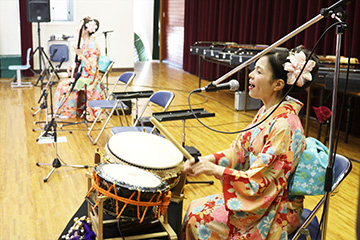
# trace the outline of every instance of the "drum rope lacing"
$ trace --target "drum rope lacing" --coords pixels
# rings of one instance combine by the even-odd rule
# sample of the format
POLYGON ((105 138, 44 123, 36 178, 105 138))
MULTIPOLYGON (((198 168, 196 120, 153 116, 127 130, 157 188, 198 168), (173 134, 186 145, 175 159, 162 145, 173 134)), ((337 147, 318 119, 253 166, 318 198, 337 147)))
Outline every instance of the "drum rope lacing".
MULTIPOLYGON (((117 219, 119 218, 127 206, 129 204, 137 206, 137 218, 142 222, 149 207, 154 207, 159 206, 155 211, 155 216, 159 219, 161 215, 163 215, 166 211, 170 202, 171 196, 171 192, 169 187, 167 187, 167 191, 163 193, 157 189, 158 195, 156 202, 150 202, 155 198, 156 194, 153 195, 149 202, 140 201, 140 197, 141 193, 140 189, 137 189, 138 194, 137 196, 137 200, 132 200, 132 199, 136 192, 131 195, 129 199, 118 196, 116 192, 116 183, 114 182, 108 190, 106 190, 100 187, 100 177, 98 176, 99 172, 93 172, 92 177, 93 181, 92 186, 86 196, 88 198, 93 190, 98 190, 97 197, 101 194, 116 200, 116 209, 117 219), (146 207, 144 211, 142 216, 140 218, 140 206, 146 207), (119 213, 119 201, 124 202, 124 205, 119 213), (113 187, 115 194, 110 192, 113 187)), ((99 202, 97 199, 94 208, 98 207, 99 202)))
POLYGON ((100 158, 103 162, 110 163, 109 159, 106 157, 104 155, 98 148, 96 151, 96 154, 99 154, 100 158))

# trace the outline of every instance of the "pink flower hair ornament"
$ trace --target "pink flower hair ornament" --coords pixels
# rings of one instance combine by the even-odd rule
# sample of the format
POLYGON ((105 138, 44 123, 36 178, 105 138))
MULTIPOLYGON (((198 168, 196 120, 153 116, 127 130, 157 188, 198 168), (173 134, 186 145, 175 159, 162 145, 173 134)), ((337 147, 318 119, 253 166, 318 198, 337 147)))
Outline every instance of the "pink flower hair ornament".
MULTIPOLYGON (((304 52, 300 51, 301 52, 290 52, 288 57, 286 58, 290 60, 290 62, 286 62, 284 65, 284 71, 288 71, 287 76, 287 84, 292 86, 295 82, 305 64, 306 60, 306 56, 304 52)), ((310 73, 315 66, 316 65, 315 61, 311 60, 309 60, 306 65, 306 66, 301 75, 297 81, 296 84, 298 87, 302 87, 307 81, 312 81, 312 77, 311 73, 310 73)))

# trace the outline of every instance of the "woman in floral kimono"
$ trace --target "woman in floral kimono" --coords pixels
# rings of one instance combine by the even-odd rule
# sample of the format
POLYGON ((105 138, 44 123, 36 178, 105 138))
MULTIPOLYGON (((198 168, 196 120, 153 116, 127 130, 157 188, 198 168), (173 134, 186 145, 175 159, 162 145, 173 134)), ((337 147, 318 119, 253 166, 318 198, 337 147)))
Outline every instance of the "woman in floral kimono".
MULTIPOLYGON (((73 48, 73 49, 81 63, 80 67, 81 69, 81 75, 72 93, 68 93, 74 80, 72 78, 59 81, 55 94, 55 111, 60 107, 59 116, 57 116, 63 119, 72 118, 82 114, 85 106, 85 93, 83 90, 85 83, 87 86, 87 90, 86 95, 87 101, 92 100, 98 100, 105 99, 105 95, 103 86, 100 82, 98 63, 100 55, 100 50, 98 45, 95 41, 95 38, 91 35, 98 30, 99 26, 98 20, 87 17, 81 21, 80 30, 82 27, 81 36, 83 43, 81 49, 73 48), (64 103, 60 106, 59 106, 64 95, 66 96, 64 103)), ((96 110, 90 108, 87 104, 87 121, 93 121, 96 117, 96 110)), ((69 66, 68 71, 69 77, 71 77, 72 68, 69 66)))
POLYGON ((303 104, 297 100, 288 96, 282 101, 287 91, 295 83, 294 89, 299 90, 309 85, 318 68, 318 61, 316 57, 308 62, 305 69, 299 79, 295 81, 306 61, 307 51, 298 47, 291 52, 283 51, 274 51, 260 58, 256 63, 255 68, 249 75, 249 95, 254 98, 263 100, 263 105, 248 128, 260 123, 256 127, 240 133, 230 146, 230 148, 204 157, 200 157, 196 163, 194 158, 184 164, 184 171, 191 176, 197 176, 201 174, 212 175, 222 181, 223 193, 210 196, 192 201, 185 216, 182 237, 189 240, 194 239, 279 239, 288 240, 288 234, 298 227, 303 208, 303 197, 289 198, 287 194, 287 181, 294 170, 305 147, 305 138, 302 125, 298 115, 303 104), (269 115, 268 119, 262 121, 269 115))

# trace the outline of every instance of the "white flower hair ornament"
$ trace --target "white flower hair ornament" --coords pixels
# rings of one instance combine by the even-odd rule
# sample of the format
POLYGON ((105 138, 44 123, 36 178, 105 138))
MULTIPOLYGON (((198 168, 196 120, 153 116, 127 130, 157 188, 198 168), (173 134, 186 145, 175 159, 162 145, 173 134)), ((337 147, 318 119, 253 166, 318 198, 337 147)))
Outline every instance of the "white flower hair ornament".
POLYGON ((86 29, 91 33, 94 33, 97 29, 98 27, 95 21, 93 20, 91 20, 85 24, 86 29))
MULTIPOLYGON (((300 51, 301 52, 294 52, 296 53, 291 52, 287 58, 291 61, 284 64, 284 71, 288 71, 287 76, 287 84, 292 85, 294 84, 301 71, 305 64, 306 60, 306 56, 304 52, 300 51)), ((308 81, 312 81, 312 77, 311 73, 310 73, 315 66, 316 65, 315 61, 311 60, 309 60, 306 65, 306 66, 301 75, 296 83, 297 87, 301 87, 308 81)))

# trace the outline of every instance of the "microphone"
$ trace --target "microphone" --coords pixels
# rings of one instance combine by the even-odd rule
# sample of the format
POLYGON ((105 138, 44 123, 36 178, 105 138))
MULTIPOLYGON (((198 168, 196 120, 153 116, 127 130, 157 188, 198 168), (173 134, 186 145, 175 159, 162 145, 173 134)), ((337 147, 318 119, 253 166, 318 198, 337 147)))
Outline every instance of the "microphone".
POLYGON ((56 66, 58 70, 59 69, 61 68, 61 66, 65 60, 65 59, 64 55, 61 59, 60 63, 56 66))
POLYGON ((67 36, 63 35, 62 37, 65 41, 66 40, 70 38, 73 38, 75 36, 71 35, 67 36))
POLYGON ((52 61, 55 55, 58 50, 58 48, 54 48, 53 52, 50 57, 51 62, 52 61))
POLYGON ((70 92, 71 93, 73 91, 76 84, 76 83, 80 77, 81 75, 81 73, 79 72, 75 74, 74 83, 73 81, 72 86, 70 92))
POLYGON ((208 85, 205 87, 194 90, 194 92, 200 92, 204 91, 209 92, 214 92, 220 90, 226 90, 235 91, 239 89, 239 82, 235 79, 233 79, 229 81, 229 82, 216 85, 212 84, 214 83, 212 82, 208 85))
POLYGON ((341 0, 337 2, 331 6, 327 8, 324 8, 320 9, 320 14, 324 16, 325 17, 327 17, 333 13, 338 10, 338 9, 343 7, 353 1, 351 0, 341 0))
POLYGON ((104 31, 103 34, 105 34, 113 32, 113 30, 107 30, 109 31, 104 31))

